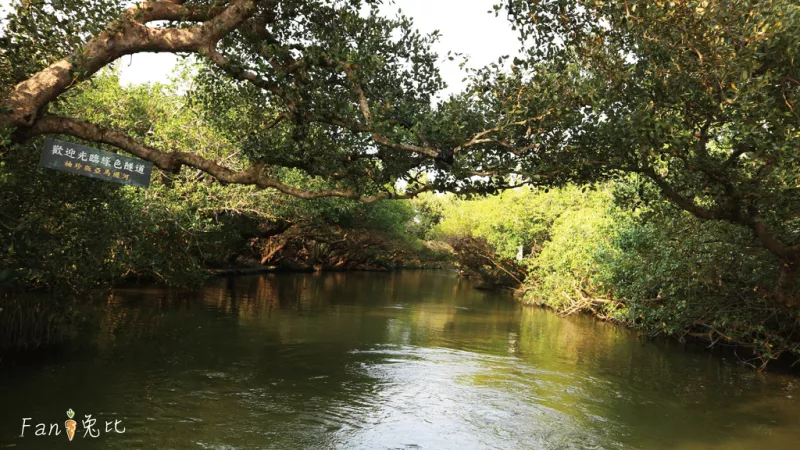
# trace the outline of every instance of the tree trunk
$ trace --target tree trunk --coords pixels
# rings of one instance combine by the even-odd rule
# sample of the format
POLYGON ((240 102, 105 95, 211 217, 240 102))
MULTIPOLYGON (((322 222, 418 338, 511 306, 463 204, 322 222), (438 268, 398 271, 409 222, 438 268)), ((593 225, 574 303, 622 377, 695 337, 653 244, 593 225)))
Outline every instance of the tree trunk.
POLYGON ((781 272, 778 281, 778 297, 780 302, 784 305, 790 308, 794 308, 798 306, 798 295, 796 285, 797 285, 798 277, 800 277, 800 264, 796 261, 783 261, 782 263, 781 272))

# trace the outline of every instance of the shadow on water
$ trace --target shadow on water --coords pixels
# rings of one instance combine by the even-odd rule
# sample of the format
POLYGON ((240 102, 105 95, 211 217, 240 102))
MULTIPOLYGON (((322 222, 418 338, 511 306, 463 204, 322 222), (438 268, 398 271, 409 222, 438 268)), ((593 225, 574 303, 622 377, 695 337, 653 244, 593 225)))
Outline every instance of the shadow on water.
POLYGON ((537 448, 745 449, 758 445, 774 449, 795 448, 800 439, 800 406, 792 391, 797 379, 751 372, 722 359, 672 345, 642 343, 625 330, 583 317, 565 319, 543 310, 522 308, 508 296, 475 290, 470 282, 447 272, 412 271, 393 273, 274 274, 219 280, 203 289, 192 291, 140 288, 123 290, 87 308, 74 330, 68 348, 58 357, 33 367, 20 367, 0 373, 0 447, 13 444, 17 448, 69 448, 65 436, 34 436, 31 428, 19 439, 23 417, 33 417, 32 422, 63 423, 67 408, 100 419, 121 419, 127 432, 104 434, 94 439, 77 436, 81 448, 537 448))
POLYGON ((26 294, 12 295, 4 292, 0 288, 0 366, 12 364, 19 362, 25 363, 57 352, 63 340, 63 325, 70 317, 69 302, 59 298, 54 298, 38 295, 26 294))

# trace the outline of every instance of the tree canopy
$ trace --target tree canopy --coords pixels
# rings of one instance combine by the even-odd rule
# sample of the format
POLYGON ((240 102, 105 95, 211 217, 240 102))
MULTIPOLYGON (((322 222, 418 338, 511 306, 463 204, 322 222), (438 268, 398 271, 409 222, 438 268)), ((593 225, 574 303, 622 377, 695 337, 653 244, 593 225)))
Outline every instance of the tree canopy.
POLYGON ((225 183, 254 185, 307 199, 334 196, 370 202, 388 198, 408 198, 429 190, 488 193, 507 188, 513 183, 549 186, 591 182, 633 174, 677 206, 704 220, 723 220, 746 227, 782 262, 781 284, 787 304, 795 304, 792 291, 800 274, 800 233, 797 216, 799 168, 796 149, 800 138, 800 69, 796 43, 800 37, 800 13, 794 1, 692 1, 510 0, 496 7, 520 33, 522 56, 499 61, 472 74, 469 89, 433 106, 432 99, 443 86, 430 45, 437 35, 422 36, 407 18, 386 19, 378 13, 379 0, 318 0, 146 1, 125 9, 117 1, 50 0, 36 3, 16 1, 2 37, 0 121, 5 125, 5 144, 47 134, 64 134, 113 146, 150 161, 167 173, 187 166, 225 183), (237 147, 234 166, 222 155, 176 148, 167 142, 153 142, 76 114, 63 115, 76 87, 89 83, 94 74, 120 57, 140 52, 170 52, 193 56, 201 63, 187 96, 205 112, 205 119, 237 147), (299 170, 319 182, 311 188, 294 185, 284 170, 299 170), (397 180, 405 180, 406 190, 398 191, 397 180))
POLYGON ((476 187, 472 171, 453 164, 454 143, 466 148, 481 145, 478 138, 453 131, 462 129, 457 110, 433 109, 432 96, 443 87, 430 46, 437 35, 421 36, 408 18, 387 19, 377 13, 378 0, 331 0, 301 1, 281 0, 191 1, 168 0, 140 2, 125 10, 115 1, 54 1, 14 3, 1 43, 3 72, 0 120, 5 127, 6 144, 48 134, 70 135, 86 141, 109 144, 153 163, 163 171, 176 172, 185 166, 197 169, 222 182, 254 185, 305 198, 336 196, 370 202, 385 198, 406 198, 433 188, 476 187), (195 101, 208 106, 208 119, 235 139, 247 167, 237 171, 218 160, 202 157, 196 152, 146 144, 123 129, 104 126, 83 117, 53 114, 53 104, 71 102, 71 92, 120 57, 141 52, 165 52, 194 55, 201 64, 189 96, 195 101), (284 182, 279 175, 281 168, 299 169, 329 182, 324 189, 304 190, 284 182), (422 183, 421 175, 432 170, 452 175, 438 177, 433 185, 422 183), (405 192, 396 192, 394 183, 402 178, 408 187, 405 192))
POLYGON ((541 1, 511 0, 505 6, 525 48, 524 57, 516 58, 510 71, 490 67, 476 74, 472 94, 476 97, 497 96, 506 100, 499 128, 489 136, 516 153, 515 169, 538 183, 586 182, 634 174, 647 182, 673 204, 703 220, 723 220, 750 228, 762 245, 784 261, 781 282, 788 304, 796 301, 789 294, 796 284, 800 262, 799 228, 797 223, 800 127, 800 62, 796 43, 800 37, 800 12, 795 1, 775 0, 763 2, 737 1, 541 1))

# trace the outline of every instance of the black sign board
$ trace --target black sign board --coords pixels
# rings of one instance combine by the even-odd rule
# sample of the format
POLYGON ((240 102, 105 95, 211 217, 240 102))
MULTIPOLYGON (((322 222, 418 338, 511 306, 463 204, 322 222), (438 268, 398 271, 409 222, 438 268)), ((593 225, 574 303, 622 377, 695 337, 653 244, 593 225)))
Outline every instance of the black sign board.
POLYGON ((39 166, 128 185, 143 187, 149 187, 152 169, 152 163, 136 158, 124 156, 68 142, 46 138, 39 166))

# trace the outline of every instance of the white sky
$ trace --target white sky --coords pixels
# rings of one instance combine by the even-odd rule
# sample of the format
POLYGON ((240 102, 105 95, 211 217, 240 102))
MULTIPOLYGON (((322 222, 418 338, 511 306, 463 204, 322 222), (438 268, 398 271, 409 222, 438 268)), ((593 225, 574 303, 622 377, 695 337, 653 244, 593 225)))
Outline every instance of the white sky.
MULTIPOLYGON (((434 47, 434 51, 439 54, 441 73, 448 87, 444 94, 458 92, 463 86, 464 73, 458 67, 459 60, 448 61, 446 57, 448 51, 459 52, 470 56, 469 66, 476 68, 484 66, 496 60, 500 56, 506 54, 516 55, 518 47, 517 36, 503 16, 496 17, 492 14, 487 13, 498 0, 395 0, 394 5, 385 5, 381 8, 384 15, 393 17, 399 8, 406 15, 414 19, 416 28, 426 34, 438 29, 441 33, 440 42, 434 47)), ((122 82, 126 84, 136 84, 159 81, 165 83, 173 72, 177 59, 176 55, 147 53, 123 57, 120 62, 122 82)), ((0 0, 0 18, 5 16, 10 0, 0 0)))
POLYGON ((499 0, 395 0, 395 5, 387 5, 382 8, 385 15, 393 17, 399 8, 407 16, 413 18, 415 27, 423 33, 429 33, 438 29, 441 35, 439 43, 433 49, 440 57, 440 68, 442 77, 449 86, 445 94, 459 92, 463 87, 464 73, 458 68, 459 58, 452 62, 446 59, 448 51, 463 53, 470 56, 469 67, 480 68, 498 59, 501 55, 517 55, 519 47, 517 32, 511 29, 511 25, 502 14, 498 17, 488 13, 499 0))

